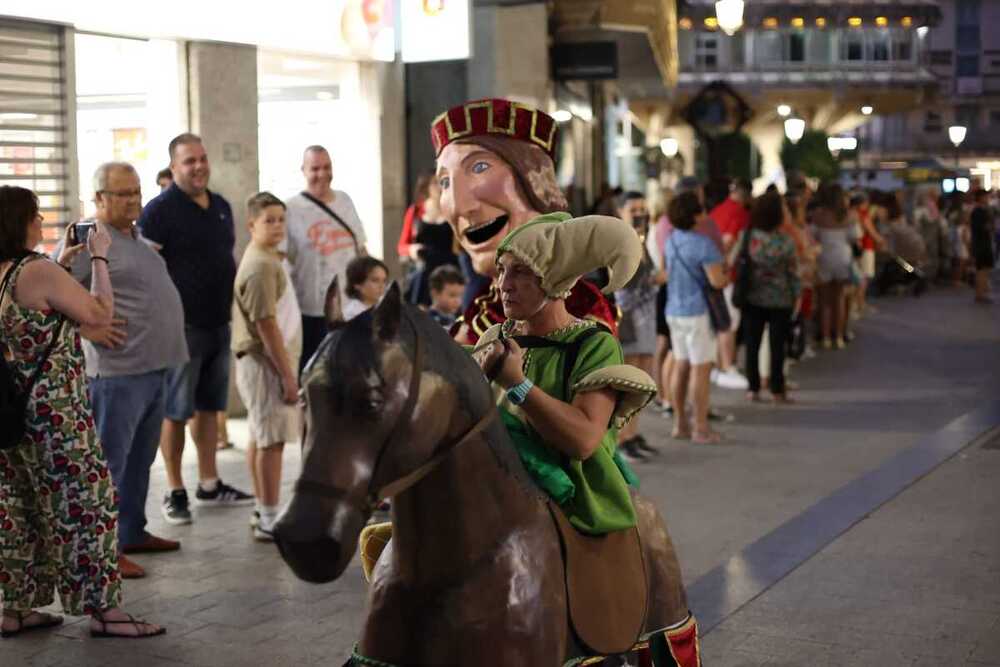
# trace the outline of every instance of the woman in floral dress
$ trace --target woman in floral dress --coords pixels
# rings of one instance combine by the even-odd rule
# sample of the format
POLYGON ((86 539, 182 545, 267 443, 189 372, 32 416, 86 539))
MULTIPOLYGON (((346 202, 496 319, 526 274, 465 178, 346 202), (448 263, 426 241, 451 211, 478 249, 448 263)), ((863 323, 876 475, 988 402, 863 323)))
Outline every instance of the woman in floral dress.
MULTIPOLYGON (((81 325, 95 330, 109 326, 113 311, 113 297, 106 259, 111 240, 105 229, 95 229, 87 239, 94 266, 91 293, 87 293, 67 272, 43 256, 29 252, 42 240, 42 221, 36 196, 28 189, 0 185, 0 275, 9 280, 0 298, 0 342, 20 390, 30 392, 25 436, 17 447, 0 451, 0 593, 4 610, 0 632, 4 638, 61 624, 63 618, 35 610, 52 603, 57 591, 66 614, 91 616, 90 631, 96 637, 147 637, 164 633, 164 628, 137 620, 120 609, 122 585, 117 558, 117 496, 96 433, 87 394, 79 332, 81 325), (41 362, 41 370, 32 386, 28 386, 41 362)), ((68 262, 83 247, 79 245, 60 259, 68 262)))

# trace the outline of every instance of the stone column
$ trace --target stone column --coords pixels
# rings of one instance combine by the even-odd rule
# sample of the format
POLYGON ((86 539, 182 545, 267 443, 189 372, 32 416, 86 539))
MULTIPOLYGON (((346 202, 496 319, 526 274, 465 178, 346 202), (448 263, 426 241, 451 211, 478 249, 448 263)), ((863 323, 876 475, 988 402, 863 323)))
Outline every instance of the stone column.
POLYGON ((402 281, 396 250, 396 246, 402 226, 402 219, 409 202, 406 171, 404 167, 407 163, 406 137, 405 70, 401 62, 376 64, 381 102, 381 161, 383 218, 381 256, 390 269, 390 275, 402 281))
POLYGON ((475 8, 473 16, 473 55, 468 68, 468 90, 470 98, 503 97, 515 99, 547 110, 551 92, 548 39, 548 18, 546 6, 543 2, 510 7, 492 6, 475 8))
POLYGON ((226 198, 232 206, 236 228, 237 256, 241 256, 249 238, 246 222, 245 200, 259 189, 258 153, 258 111, 257 50, 251 46, 201 42, 190 42, 187 47, 188 67, 189 126, 192 132, 202 137, 212 169, 209 188, 226 198))

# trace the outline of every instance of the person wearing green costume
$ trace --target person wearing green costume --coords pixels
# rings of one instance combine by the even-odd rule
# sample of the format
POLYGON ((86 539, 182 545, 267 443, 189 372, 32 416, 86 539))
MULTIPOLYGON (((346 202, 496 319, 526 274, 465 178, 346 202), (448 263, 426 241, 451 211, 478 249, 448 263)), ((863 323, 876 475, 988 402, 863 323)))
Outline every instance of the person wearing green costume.
POLYGON ((566 212, 541 216, 507 234, 496 252, 497 280, 506 321, 487 330, 473 351, 475 357, 499 390, 498 409, 524 464, 536 483, 557 502, 577 529, 590 534, 602 534, 635 526, 636 516, 628 486, 637 486, 637 478, 616 451, 617 430, 654 397, 657 385, 645 372, 623 363, 622 349, 616 338, 592 320, 579 320, 566 310, 565 299, 578 278, 591 271, 605 267, 611 276, 607 291, 621 288, 633 275, 642 257, 642 245, 636 233, 618 219, 594 215, 573 219, 566 212))

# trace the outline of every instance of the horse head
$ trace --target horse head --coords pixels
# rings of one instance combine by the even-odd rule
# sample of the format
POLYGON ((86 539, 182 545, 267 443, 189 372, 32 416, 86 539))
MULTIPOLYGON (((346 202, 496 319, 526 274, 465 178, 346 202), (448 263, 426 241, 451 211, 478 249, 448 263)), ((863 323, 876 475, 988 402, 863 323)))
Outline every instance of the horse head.
POLYGON ((293 498, 275 526, 275 538, 283 558, 299 578, 316 583, 330 582, 342 574, 356 550, 359 535, 381 496, 399 492, 402 484, 435 454, 436 446, 468 427, 492 407, 490 392, 477 365, 436 323, 416 308, 403 303, 398 285, 393 284, 377 306, 347 322, 338 321, 340 308, 328 302, 327 314, 332 329, 304 372, 305 427, 302 470, 293 498))

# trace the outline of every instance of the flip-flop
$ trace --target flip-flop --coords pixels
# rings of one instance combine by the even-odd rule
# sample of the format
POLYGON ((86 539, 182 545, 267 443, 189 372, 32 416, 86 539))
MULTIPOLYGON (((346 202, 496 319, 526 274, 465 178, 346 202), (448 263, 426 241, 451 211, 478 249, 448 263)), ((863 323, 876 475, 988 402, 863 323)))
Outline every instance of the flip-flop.
POLYGON ((139 634, 139 625, 153 625, 141 619, 136 619, 129 614, 126 614, 129 620, 113 621, 106 620, 102 614, 98 613, 93 617, 103 626, 104 630, 97 630, 91 629, 90 634, 92 638, 111 638, 134 639, 141 639, 158 636, 166 634, 166 628, 160 627, 158 631, 143 634, 139 634), (132 635, 128 634, 109 633, 106 628, 110 625, 125 625, 130 623, 136 630, 136 634, 132 635))
POLYGON ((17 613, 18 628, 15 630, 0 630, 0 637, 5 638, 10 638, 26 632, 51 628, 62 625, 64 621, 63 617, 56 615, 43 612, 32 611, 24 615, 17 613), (24 620, 33 614, 37 614, 46 619, 37 624, 25 625, 24 620))
POLYGON ((721 443, 723 439, 722 435, 713 431, 706 434, 702 434, 692 433, 691 439, 694 444, 701 444, 708 445, 721 443))

